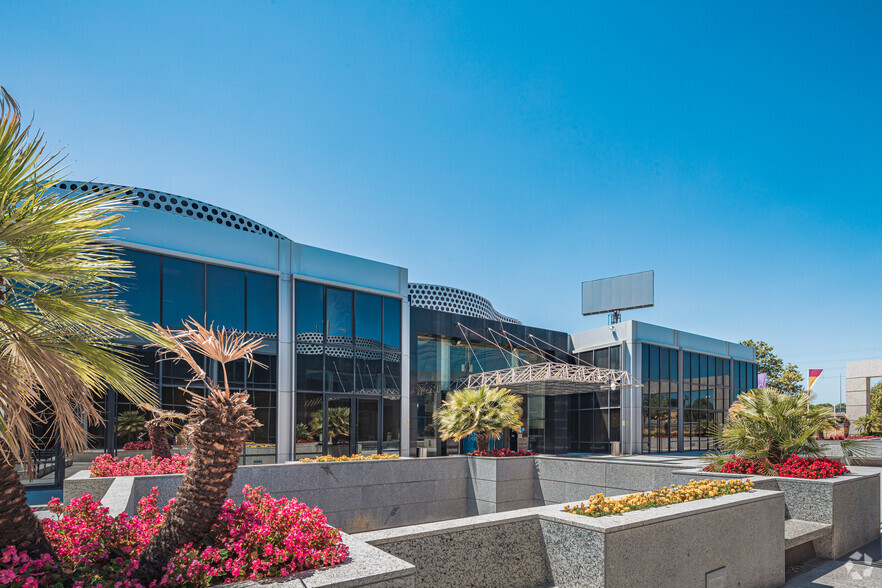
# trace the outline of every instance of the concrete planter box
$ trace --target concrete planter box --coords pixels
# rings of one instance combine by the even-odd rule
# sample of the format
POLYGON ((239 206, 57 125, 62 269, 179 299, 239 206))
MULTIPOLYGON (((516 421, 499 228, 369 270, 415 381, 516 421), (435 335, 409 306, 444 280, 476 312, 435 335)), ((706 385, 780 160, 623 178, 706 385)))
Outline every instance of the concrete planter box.
POLYGON ((416 585, 443 588, 465 586, 529 588, 540 586, 579 587, 706 586, 707 573, 725 574, 724 585, 747 588, 777 586, 784 584, 784 501, 782 492, 756 491, 611 516, 592 518, 563 512, 561 504, 355 535, 359 539, 416 565, 416 585))
POLYGON ((478 457, 468 456, 469 479, 468 496, 468 514, 473 515, 494 513, 530 507, 534 506, 533 493, 533 483, 535 476, 535 460, 533 456, 496 458, 492 457, 478 457))
POLYGON ((817 555, 829 559, 836 559, 850 554, 855 550, 878 538, 880 525, 880 487, 879 474, 848 474, 820 480, 767 476, 753 476, 707 472, 699 470, 687 470, 676 473, 685 484, 689 479, 712 478, 750 478, 756 488, 783 492, 787 518, 832 525, 832 533, 815 541, 814 546, 817 555))
MULTIPOLYGON (((241 500, 243 487, 248 484, 254 487, 261 486, 273 496, 295 498, 311 507, 317 506, 322 509, 331 525, 347 532, 359 532, 388 527, 424 523, 467 516, 468 465, 466 457, 440 457, 426 460, 406 458, 386 460, 318 463, 291 463, 267 465, 239 466, 228 496, 236 501, 241 500)), ((115 480, 131 480, 131 498, 127 510, 132 513, 138 500, 157 486, 159 504, 166 504, 175 494, 183 476, 179 474, 117 478, 88 478, 88 472, 80 472, 65 481, 64 494, 65 502, 86 492, 100 498, 108 491, 115 480)))

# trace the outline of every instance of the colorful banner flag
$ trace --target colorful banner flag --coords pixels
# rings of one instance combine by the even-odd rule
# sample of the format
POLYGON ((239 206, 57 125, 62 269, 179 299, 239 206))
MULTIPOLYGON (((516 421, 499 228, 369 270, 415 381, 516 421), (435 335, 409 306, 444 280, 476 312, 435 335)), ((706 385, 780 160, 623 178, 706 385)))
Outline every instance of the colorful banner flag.
POLYGON ((762 389, 766 387, 768 378, 768 374, 764 373, 759 373, 758 376, 758 388, 762 389))
POLYGON ((808 392, 810 393, 813 386, 815 382, 820 376, 823 370, 824 369, 810 369, 808 379, 808 392))

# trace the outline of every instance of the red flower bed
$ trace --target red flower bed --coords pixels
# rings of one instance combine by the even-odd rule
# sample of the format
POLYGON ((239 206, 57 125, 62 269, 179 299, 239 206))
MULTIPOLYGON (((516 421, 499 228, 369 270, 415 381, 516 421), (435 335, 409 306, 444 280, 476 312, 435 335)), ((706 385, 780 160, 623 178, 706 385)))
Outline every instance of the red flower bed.
POLYGON ((468 454, 469 456, 486 457, 509 457, 532 456, 538 455, 536 452, 525 450, 519 450, 515 451, 505 448, 507 449, 481 450, 477 450, 468 454))
POLYGON ((137 440, 135 441, 131 441, 124 444, 123 450, 148 450, 152 449, 152 445, 149 441, 143 440, 137 440))
POLYGON ((184 472, 188 463, 189 454, 174 454, 170 459, 153 457, 148 460, 144 455, 139 455, 118 459, 108 454, 102 454, 94 459, 89 469, 92 477, 106 477, 167 474, 178 474, 184 472))
MULTIPOLYGON (((328 526, 321 510, 285 498, 275 499, 264 493, 262 488, 245 487, 243 503, 238 506, 230 499, 224 504, 220 518, 204 541, 198 545, 189 545, 178 551, 160 582, 153 582, 150 588, 178 586, 190 588, 284 576, 301 571, 340 564, 348 557, 348 548, 342 543, 339 531, 328 526)), ((46 554, 36 561, 9 545, 0 555, 0 585, 26 588, 59 587, 144 588, 133 578, 139 556, 161 525, 172 503, 160 510, 156 508, 157 492, 155 487, 149 496, 141 499, 135 516, 131 517, 124 513, 114 517, 88 494, 73 500, 66 508, 56 499, 49 505, 52 512, 64 518, 43 520, 44 530, 57 555, 57 562, 46 554)))
MULTIPOLYGON (((776 476, 786 477, 812 479, 830 478, 839 475, 851 473, 843 464, 825 457, 821 458, 803 458, 794 454, 778 464, 767 464, 754 460, 745 459, 732 455, 719 470, 721 473, 759 475, 766 475, 768 469, 774 470, 776 476)), ((703 471, 716 471, 712 464, 705 467, 703 471)))
POLYGON ((850 473, 848 469, 841 463, 825 457, 816 459, 808 459, 800 457, 796 455, 791 455, 785 460, 779 463, 775 468, 779 476, 798 478, 818 479, 834 477, 838 475, 850 473))
POLYGON ((840 435, 835 435, 828 438, 828 440, 841 441, 851 439, 878 439, 882 438, 882 436, 876 435, 851 435, 847 437, 840 435))

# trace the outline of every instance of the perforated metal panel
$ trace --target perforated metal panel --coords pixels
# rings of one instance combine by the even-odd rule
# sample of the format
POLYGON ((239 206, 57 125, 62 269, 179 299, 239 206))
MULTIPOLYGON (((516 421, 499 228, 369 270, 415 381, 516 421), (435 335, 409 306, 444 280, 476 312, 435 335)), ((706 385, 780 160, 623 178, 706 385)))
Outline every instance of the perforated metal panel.
POLYGON ((446 286, 413 283, 408 285, 411 305, 416 307, 448 312, 512 324, 523 324, 519 320, 503 315, 495 310, 489 300, 470 292, 446 286))
POLYGON ((159 191, 136 188, 127 189, 120 185, 71 181, 65 181, 55 187, 63 191, 97 192, 121 190, 126 189, 123 198, 134 207, 157 210, 170 214, 225 226, 233 230, 265 235, 279 239, 286 239, 281 234, 244 216, 205 202, 159 191))

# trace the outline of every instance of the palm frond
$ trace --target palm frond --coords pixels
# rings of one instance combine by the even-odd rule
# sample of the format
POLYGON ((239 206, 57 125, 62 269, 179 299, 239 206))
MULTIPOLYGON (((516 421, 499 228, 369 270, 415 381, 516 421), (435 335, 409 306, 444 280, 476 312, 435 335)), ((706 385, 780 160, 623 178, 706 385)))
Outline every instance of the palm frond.
POLYGON ((130 274, 130 265, 119 257, 119 249, 106 242, 114 236, 124 205, 120 191, 75 192, 52 189, 61 179, 63 155, 59 152, 46 153, 41 134, 22 124, 18 106, 5 89, 0 88, 0 432, 5 443, 0 443, 0 458, 24 463, 32 476, 32 453, 37 444, 59 444, 68 454, 82 451, 87 441, 86 427, 102 422, 96 400, 112 388, 135 402, 156 402, 156 394, 130 354, 116 340, 130 333, 155 343, 164 341, 159 334, 131 315, 117 297, 116 280, 130 274), (33 437, 37 424, 48 431, 43 440, 33 437))

